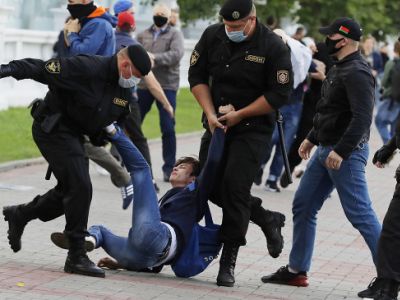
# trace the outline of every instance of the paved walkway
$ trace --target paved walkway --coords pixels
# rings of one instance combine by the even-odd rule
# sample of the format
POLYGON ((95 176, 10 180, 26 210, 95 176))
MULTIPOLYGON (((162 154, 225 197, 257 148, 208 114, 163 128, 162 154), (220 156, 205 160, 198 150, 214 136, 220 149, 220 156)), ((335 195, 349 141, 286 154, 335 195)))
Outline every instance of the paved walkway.
MULTIPOLYGON (((236 284, 234 288, 216 287, 215 280, 218 269, 218 262, 214 262, 203 274, 191 279, 180 279, 175 277, 168 266, 158 276, 124 271, 107 271, 105 279, 66 274, 62 271, 67 252, 54 246, 49 239, 50 232, 63 230, 64 219, 60 218, 46 224, 39 221, 33 221, 26 228, 23 238, 22 250, 15 255, 9 248, 6 237, 7 225, 2 219, 0 223, 0 299, 133 299, 137 300, 146 299, 285 299, 299 300, 304 299, 358 299, 356 295, 359 290, 365 288, 374 274, 374 268, 368 249, 359 234, 347 221, 340 206, 336 191, 325 204, 319 215, 318 230, 309 288, 301 288, 264 284, 260 281, 260 277, 286 264, 291 244, 292 225, 291 218, 291 203, 298 181, 283 192, 275 194, 263 191, 262 187, 253 187, 253 193, 262 198, 264 207, 283 212, 287 215, 286 227, 284 228, 285 248, 280 258, 274 259, 268 255, 264 238, 259 228, 251 224, 247 235, 248 245, 240 249, 236 271, 236 284)), ((103 223, 119 234, 126 234, 130 224, 130 211, 122 211, 119 192, 111 183, 108 177, 99 174, 91 164, 92 178, 94 189, 89 225, 103 223)), ((0 173, 0 206, 22 203, 30 200, 37 194, 43 193, 54 185, 54 181, 44 181, 44 177, 46 169, 46 165, 35 165, 0 173)), ((386 169, 378 170, 369 163, 367 170, 367 175, 371 194, 376 210, 381 221, 386 210, 394 188, 394 171, 399 162, 399 156, 386 169)), ((178 138, 178 155, 198 153, 199 135, 178 138)), ((155 167, 155 173, 162 190, 160 195, 167 190, 168 185, 161 182, 161 147, 159 142, 152 142, 150 146, 155 167)), ((371 154, 381 145, 374 131, 371 146, 371 154)), ((95 261, 106 255, 101 249, 90 253, 90 257, 95 261)), ((221 221, 221 210, 215 207, 211 207, 217 221, 221 221)))

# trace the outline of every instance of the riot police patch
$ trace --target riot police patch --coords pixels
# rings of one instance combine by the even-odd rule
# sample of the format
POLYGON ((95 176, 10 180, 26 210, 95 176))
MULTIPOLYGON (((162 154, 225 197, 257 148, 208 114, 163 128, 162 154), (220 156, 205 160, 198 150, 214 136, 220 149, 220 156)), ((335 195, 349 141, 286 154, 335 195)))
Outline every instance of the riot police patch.
POLYGON ((198 50, 194 50, 192 53, 190 61, 190 66, 194 66, 197 62, 200 56, 200 54, 196 51, 198 50))
POLYGON ((277 82, 281 84, 285 84, 289 82, 289 72, 286 70, 278 70, 277 73, 277 82))
POLYGON ((45 67, 48 72, 52 74, 59 74, 61 70, 61 65, 59 61, 57 60, 51 60, 46 63, 45 67))

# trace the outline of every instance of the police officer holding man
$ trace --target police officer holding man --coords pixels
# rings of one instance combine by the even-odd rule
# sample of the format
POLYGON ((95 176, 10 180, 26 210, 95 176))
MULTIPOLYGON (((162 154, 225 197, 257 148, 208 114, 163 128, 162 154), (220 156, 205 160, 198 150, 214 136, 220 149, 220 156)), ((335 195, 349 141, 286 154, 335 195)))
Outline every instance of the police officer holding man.
MULTIPOLYGON (((221 230, 221 238, 224 243, 216 285, 232 287, 235 283, 234 272, 239 246, 246 244, 245 237, 249 222, 253 217, 253 202, 257 203, 259 210, 263 210, 261 203, 250 195, 250 189, 263 155, 264 144, 271 136, 274 126, 274 116, 272 112, 288 102, 288 98, 292 85, 292 69, 289 50, 282 40, 258 21, 256 17, 256 8, 251 0, 227 0, 219 11, 224 23, 212 25, 206 29, 191 56, 189 75, 189 80, 192 92, 204 111, 204 124, 206 131, 202 139, 200 154, 200 161, 205 161, 212 132, 216 127, 227 128, 226 145, 221 180, 217 185, 218 189, 211 200, 223 208, 223 218, 221 230), (235 109, 219 117, 217 114, 219 107, 231 104, 235 109)), ((269 252, 274 257, 279 255, 283 245, 280 230, 284 222, 284 215, 277 213, 273 213, 264 210, 261 220, 279 234, 277 251, 269 252)))
POLYGON ((8 234, 9 244, 14 252, 21 250, 21 238, 24 228, 28 222, 37 218, 44 222, 52 220, 64 214, 66 219, 65 233, 69 239, 70 247, 64 268, 65 272, 100 277, 105 277, 104 271, 96 266, 87 256, 84 246, 90 204, 92 196, 92 187, 89 175, 88 163, 83 146, 83 135, 88 135, 98 142, 102 140, 103 128, 120 119, 129 112, 128 106, 131 95, 131 89, 140 78, 148 74, 151 68, 151 61, 146 51, 139 44, 123 49, 112 57, 88 56, 80 56, 43 61, 38 59, 26 59, 13 61, 0 67, 0 78, 11 76, 18 80, 31 79, 48 85, 49 89, 44 101, 33 103, 32 114, 34 120, 32 130, 33 137, 42 154, 48 162, 51 169, 57 179, 57 185, 45 194, 37 196, 29 203, 2 208, 9 227, 8 234))

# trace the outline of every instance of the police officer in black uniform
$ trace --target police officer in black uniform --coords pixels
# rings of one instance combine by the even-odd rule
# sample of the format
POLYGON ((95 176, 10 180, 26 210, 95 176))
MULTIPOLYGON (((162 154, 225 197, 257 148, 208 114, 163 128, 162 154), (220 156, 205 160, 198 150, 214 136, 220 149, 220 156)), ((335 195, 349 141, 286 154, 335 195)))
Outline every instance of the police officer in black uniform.
POLYGON ((45 194, 36 196, 31 202, 15 206, 3 207, 3 213, 9 227, 8 234, 9 244, 14 252, 21 250, 21 238, 24 228, 29 221, 37 218, 44 222, 52 220, 64 214, 66 219, 65 232, 69 239, 70 247, 64 268, 65 272, 100 277, 105 277, 104 271, 96 266, 87 256, 84 246, 90 204, 92 196, 92 187, 89 175, 88 163, 83 146, 83 135, 88 135, 97 144, 103 141, 103 128, 120 119, 129 112, 129 102, 131 95, 131 87, 143 76, 147 75, 151 68, 151 61, 146 51, 139 44, 122 50, 112 57, 88 56, 80 56, 43 61, 38 59, 26 59, 13 61, 0 67, 0 78, 11 76, 18 80, 31 79, 48 85, 49 89, 44 101, 34 103, 32 109, 34 120, 32 130, 33 138, 57 180, 57 185, 45 194))
MULTIPOLYGON (((189 75, 189 80, 192 92, 204 111, 203 121, 206 131, 202 139, 200 154, 200 160, 205 162, 212 131, 217 127, 224 128, 224 123, 227 128, 226 146, 220 184, 215 185, 219 187, 211 200, 223 208, 223 217, 221 236, 224 245, 221 257, 217 285, 234 286, 234 269, 239 247, 246 244, 245 237, 250 219, 252 219, 254 201, 261 210, 260 201, 250 195, 251 186, 262 158, 266 141, 271 138, 275 120, 273 111, 286 104, 292 87, 292 69, 289 50, 282 40, 257 20, 255 7, 251 0, 227 0, 219 11, 224 23, 212 25, 206 29, 191 56, 189 75), (232 104, 235 110, 218 117, 218 107, 232 104)), ((284 223, 284 215, 264 213, 264 219, 277 232, 284 223)), ((282 248, 283 240, 279 239, 280 245, 278 256, 282 248)))

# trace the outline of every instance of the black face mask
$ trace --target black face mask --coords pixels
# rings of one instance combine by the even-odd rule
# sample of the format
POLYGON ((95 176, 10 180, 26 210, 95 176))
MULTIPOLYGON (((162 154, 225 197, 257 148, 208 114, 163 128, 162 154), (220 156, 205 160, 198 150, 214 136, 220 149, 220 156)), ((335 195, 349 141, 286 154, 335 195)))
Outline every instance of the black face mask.
POLYGON ((336 45, 341 41, 345 39, 343 38, 337 40, 333 40, 327 37, 325 41, 325 43, 327 47, 328 54, 332 55, 339 51, 342 47, 338 48, 336 48, 336 45))
POLYGON ((93 12, 96 10, 96 6, 92 2, 88 4, 82 4, 68 5, 67 8, 71 15, 74 19, 78 19, 80 20, 88 16, 93 12))
POLYGON ((158 27, 162 27, 167 23, 168 19, 167 17, 159 16, 153 16, 153 18, 154 24, 158 27))

